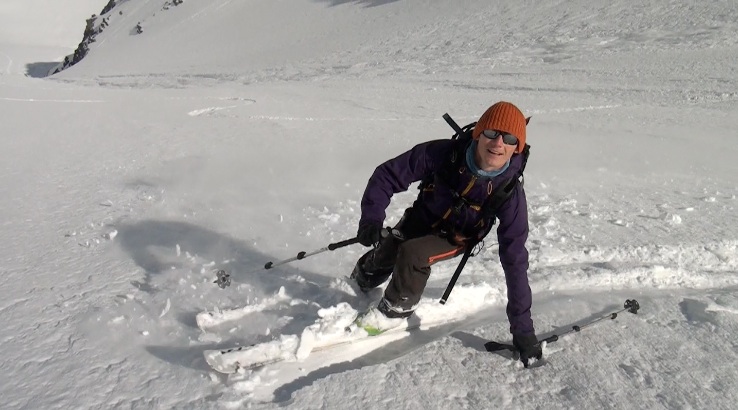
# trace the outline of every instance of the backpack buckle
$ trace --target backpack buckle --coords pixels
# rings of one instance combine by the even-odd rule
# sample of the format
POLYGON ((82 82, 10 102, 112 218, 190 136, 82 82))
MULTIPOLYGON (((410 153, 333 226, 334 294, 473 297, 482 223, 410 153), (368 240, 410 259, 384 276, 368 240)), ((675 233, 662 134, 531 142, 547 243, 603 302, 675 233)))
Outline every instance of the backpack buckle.
POLYGON ((454 204, 452 205, 452 209, 455 214, 459 215, 464 207, 468 207, 470 204, 464 197, 460 196, 457 195, 454 204))

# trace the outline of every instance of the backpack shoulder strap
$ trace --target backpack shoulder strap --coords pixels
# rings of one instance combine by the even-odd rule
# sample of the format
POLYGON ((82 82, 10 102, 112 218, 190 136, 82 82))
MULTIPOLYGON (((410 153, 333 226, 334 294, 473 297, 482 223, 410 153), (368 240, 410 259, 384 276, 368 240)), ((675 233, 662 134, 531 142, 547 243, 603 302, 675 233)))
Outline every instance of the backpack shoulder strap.
POLYGON ((433 182, 438 174, 443 182, 448 184, 450 180, 450 175, 458 170, 460 162, 464 157, 466 148, 468 144, 472 139, 472 132, 476 122, 470 123, 463 127, 459 127, 449 115, 445 113, 444 118, 452 127, 456 132, 451 138, 451 148, 448 154, 439 165, 439 169, 422 180, 419 186, 420 192, 433 182))
POLYGON ((527 143, 520 155, 523 155, 523 162, 517 175, 504 182, 499 189, 495 190, 487 199, 483 205, 482 210, 484 219, 488 221, 486 231, 482 237, 486 237, 489 232, 495 224, 496 220, 496 214, 498 210, 512 195, 518 184, 523 185, 524 183, 524 172, 530 152, 530 147, 527 143))

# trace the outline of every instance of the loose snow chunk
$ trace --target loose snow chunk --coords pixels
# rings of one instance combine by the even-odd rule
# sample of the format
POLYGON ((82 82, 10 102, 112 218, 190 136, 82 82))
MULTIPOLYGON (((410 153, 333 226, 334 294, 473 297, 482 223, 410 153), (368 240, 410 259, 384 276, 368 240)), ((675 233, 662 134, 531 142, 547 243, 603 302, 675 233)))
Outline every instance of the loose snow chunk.
POLYGON ((344 315, 348 313, 354 314, 356 311, 351 305, 345 302, 341 302, 341 303, 327 308, 323 308, 318 311, 318 316, 322 318, 330 318, 344 315))
POLYGON ((127 318, 124 316, 117 316, 119 317, 112 318, 109 322, 109 323, 114 324, 120 323, 124 321, 127 318))
POLYGON ((295 353, 296 358, 299 360, 303 360, 307 358, 312 350, 316 340, 315 334, 312 329, 309 327, 304 329, 300 338, 298 347, 295 353))
POLYGON ((319 215, 318 218, 329 223, 338 223, 340 219, 340 215, 336 214, 331 214, 327 215, 319 215))
POLYGON ((166 304, 164 308, 159 317, 160 318, 167 314, 171 307, 171 303, 170 298, 167 298, 166 304))
POLYGON ((331 307, 318 310, 319 320, 314 324, 308 327, 314 335, 316 339, 323 340, 338 335, 342 335, 346 327, 352 324, 358 313, 358 311, 345 302, 343 302, 331 307))
POLYGON ((430 323, 440 321, 461 318, 478 311, 486 306, 501 304, 504 299, 504 293, 499 289, 495 288, 484 282, 474 284, 465 284, 461 285, 456 288, 446 304, 439 304, 436 300, 424 298, 416 308, 416 315, 421 321, 430 323))

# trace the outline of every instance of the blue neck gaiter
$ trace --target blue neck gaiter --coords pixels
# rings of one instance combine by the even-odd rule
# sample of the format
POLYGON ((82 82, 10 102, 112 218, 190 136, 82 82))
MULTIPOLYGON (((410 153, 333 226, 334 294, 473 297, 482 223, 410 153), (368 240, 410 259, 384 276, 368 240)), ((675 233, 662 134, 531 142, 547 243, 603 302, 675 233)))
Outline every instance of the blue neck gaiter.
POLYGON ((475 175, 482 178, 492 178, 497 176, 503 173, 508 167, 510 163, 509 159, 503 167, 497 170, 491 171, 486 171, 479 169, 475 163, 474 156, 478 143, 475 139, 469 146, 466 151, 466 161, 468 169, 475 175))

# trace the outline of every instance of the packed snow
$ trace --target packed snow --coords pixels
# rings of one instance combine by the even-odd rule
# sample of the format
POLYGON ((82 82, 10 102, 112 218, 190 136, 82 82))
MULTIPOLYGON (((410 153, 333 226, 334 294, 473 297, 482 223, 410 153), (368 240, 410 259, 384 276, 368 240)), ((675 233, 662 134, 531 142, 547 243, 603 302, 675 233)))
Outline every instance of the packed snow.
MULTIPOLYGON (((119 1, 103 14, 107 0, 68 0, 63 5, 41 0, 4 0, 0 6, 0 210, 1 329, 0 408, 214 408, 376 409, 691 408, 731 409, 738 400, 738 295, 738 142, 738 2, 583 0, 560 2, 390 0, 119 1), (539 338, 571 332, 546 348, 540 365, 527 370, 510 352, 487 353, 485 342, 510 343, 504 278, 493 237, 467 265, 446 306, 438 303, 459 260, 436 264, 418 312, 420 328, 322 350, 321 344, 341 334, 354 315, 379 301, 381 290, 359 293, 347 277, 366 248, 356 244, 265 270, 263 266, 355 236, 364 185, 376 166, 423 141, 450 137, 453 132, 440 117, 447 112, 462 125, 476 120, 487 107, 498 100, 512 101, 533 118, 527 130, 531 153, 525 175, 531 230, 528 242, 534 321, 539 338), (206 364, 206 351, 271 346, 281 362, 224 375, 206 364), (83 61, 53 76, 43 76, 76 49, 91 15, 100 30, 83 61), (641 308, 571 333, 572 328, 621 310, 626 299, 637 299, 641 308), (214 282, 219 269, 230 273, 231 285, 222 289, 214 282)), ((417 192, 415 187, 393 198, 386 224, 396 223, 417 192)))

